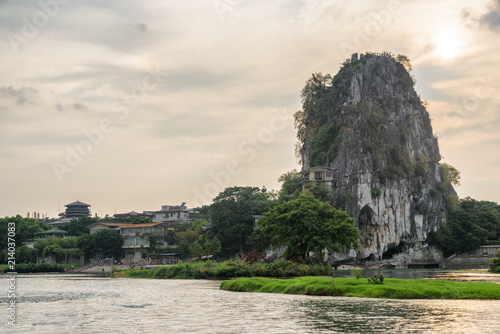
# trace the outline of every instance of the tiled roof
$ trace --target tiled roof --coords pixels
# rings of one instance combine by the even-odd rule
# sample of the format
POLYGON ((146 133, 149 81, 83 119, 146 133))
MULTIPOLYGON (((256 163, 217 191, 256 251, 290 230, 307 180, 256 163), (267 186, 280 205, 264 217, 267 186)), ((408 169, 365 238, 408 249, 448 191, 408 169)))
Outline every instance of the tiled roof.
POLYGON ((313 167, 306 169, 305 169, 299 172, 302 174, 312 171, 319 170, 323 170, 334 171, 334 169, 329 167, 319 166, 315 166, 317 167, 313 167))
POLYGON ((123 228, 140 227, 144 227, 155 226, 163 224, 164 223, 158 222, 160 223, 154 223, 136 224, 126 224, 119 226, 119 228, 123 228))
POLYGON ((179 212, 190 212, 190 210, 184 209, 172 209, 170 210, 163 210, 153 212, 155 213, 162 213, 179 212))
POLYGON ((70 206, 87 206, 87 207, 91 205, 84 203, 77 200, 78 201, 76 201, 72 203, 64 205, 67 207, 70 206))
POLYGON ((120 226, 128 224, 131 224, 127 222, 112 222, 100 221, 98 222, 90 225, 87 227, 91 227, 95 225, 102 225, 110 227, 111 226, 120 226))
POLYGON ((153 214, 149 213, 140 213, 133 211, 126 213, 118 213, 113 215, 116 217, 130 217, 128 216, 137 217, 141 217, 150 216, 153 214))

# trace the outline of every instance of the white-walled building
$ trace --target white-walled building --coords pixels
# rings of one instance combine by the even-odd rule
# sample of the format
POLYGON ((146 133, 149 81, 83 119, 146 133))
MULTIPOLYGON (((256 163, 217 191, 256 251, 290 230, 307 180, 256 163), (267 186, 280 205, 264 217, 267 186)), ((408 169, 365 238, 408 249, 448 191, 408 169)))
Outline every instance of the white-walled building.
POLYGON ((153 222, 162 223, 185 222, 189 220, 189 211, 186 207, 184 202, 180 206, 166 205, 161 206, 161 211, 154 211, 152 219, 153 222))
POLYGON ((150 246, 150 237, 154 237, 156 245, 163 247, 168 245, 166 240, 168 229, 164 223, 148 223, 144 224, 125 224, 118 227, 122 238, 124 239, 124 243, 122 247, 126 251, 125 261, 128 262, 132 261, 139 262, 142 257, 142 253, 147 253, 150 246))
POLYGON ((113 229, 119 231, 119 227, 126 224, 130 224, 126 222, 102 221, 100 221, 95 223, 88 226, 90 230, 90 234, 93 234, 99 232, 100 230, 107 229, 113 229))
POLYGON ((324 182, 328 184, 330 188, 334 188, 335 184, 334 175, 334 169, 327 167, 317 166, 319 167, 314 167, 307 169, 301 170, 300 174, 304 175, 301 181, 302 185, 308 182, 324 182))
POLYGON ((153 222, 158 223, 184 222, 188 221, 189 219, 189 210, 185 209, 172 209, 170 210, 165 210, 155 211, 153 214, 153 219, 152 217, 153 222))

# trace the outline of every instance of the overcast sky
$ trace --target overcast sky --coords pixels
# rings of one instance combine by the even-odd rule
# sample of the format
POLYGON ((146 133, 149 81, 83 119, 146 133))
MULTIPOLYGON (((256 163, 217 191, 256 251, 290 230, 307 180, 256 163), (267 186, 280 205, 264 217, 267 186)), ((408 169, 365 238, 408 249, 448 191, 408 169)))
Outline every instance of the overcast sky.
POLYGON ((460 196, 500 202, 500 17, 500 1, 405 1, 275 0, 95 1, 46 0, 36 1, 0 0, 0 217, 37 211, 55 217, 65 204, 78 200, 92 205, 92 214, 104 215, 130 211, 159 210, 161 205, 186 203, 190 207, 206 204, 227 186, 264 186, 268 189, 279 189, 278 177, 286 171, 300 168, 294 155, 296 137, 292 114, 300 108, 300 90, 313 72, 336 74, 342 62, 354 52, 383 51, 406 54, 412 60, 417 92, 426 100, 443 159, 461 171, 462 183, 457 190, 460 196))

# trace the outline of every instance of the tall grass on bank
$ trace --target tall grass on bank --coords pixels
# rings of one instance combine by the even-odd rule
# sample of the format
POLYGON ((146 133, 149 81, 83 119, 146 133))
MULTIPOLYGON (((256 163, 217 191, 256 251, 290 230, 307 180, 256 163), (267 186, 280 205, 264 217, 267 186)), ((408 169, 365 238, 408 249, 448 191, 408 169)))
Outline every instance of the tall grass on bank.
POLYGON ((29 264, 22 263, 20 264, 16 264, 15 266, 15 270, 17 273, 44 272, 64 272, 65 265, 71 267, 71 265, 55 264, 44 263, 38 264, 33 264, 35 263, 29 264))
POLYGON ((372 298, 411 299, 500 299, 500 285, 493 283, 461 282, 420 279, 415 280, 399 279, 385 279, 383 284, 370 284, 367 279, 343 278, 311 277, 304 277, 288 279, 256 278, 241 278, 222 282, 220 289, 229 291, 250 292, 260 292, 294 294, 329 296, 367 297, 372 298))
POLYGON ((167 266, 158 266, 152 269, 144 270, 119 270, 110 277, 143 278, 174 279, 199 279, 222 278, 247 277, 289 277, 312 276, 330 276, 332 273, 332 267, 326 264, 307 265, 299 264, 289 261, 282 260, 267 264, 257 263, 253 264, 243 261, 227 261, 220 263, 215 263, 211 261, 191 263, 183 263, 167 266))
MULTIPOLYGON (((42 263, 38 264, 32 263, 26 264, 28 263, 20 263, 16 264, 14 270, 18 273, 31 273, 31 272, 35 273, 44 272, 44 273, 51 272, 64 272, 65 267, 68 273, 71 272, 71 268, 72 266, 75 270, 81 266, 78 264, 56 264, 42 263)), ((8 265, 0 265, 0 275, 11 271, 8 265)))

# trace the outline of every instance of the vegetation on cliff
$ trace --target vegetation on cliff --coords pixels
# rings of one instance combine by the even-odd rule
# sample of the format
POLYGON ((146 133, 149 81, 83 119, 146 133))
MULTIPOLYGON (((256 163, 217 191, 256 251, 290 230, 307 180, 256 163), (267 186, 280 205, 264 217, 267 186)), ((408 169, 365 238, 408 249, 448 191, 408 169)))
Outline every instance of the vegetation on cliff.
POLYGON ((500 290, 495 283, 460 282, 420 279, 415 280, 405 279, 394 279, 388 278, 383 280, 383 284, 373 284, 364 279, 348 278, 310 277, 302 277, 293 279, 249 278, 242 278, 222 282, 220 289, 241 292, 260 292, 328 296, 338 296, 399 299, 487 299, 500 300, 500 290))
MULTIPOLYGON (((330 166, 338 154, 341 143, 345 138, 345 134, 355 133, 355 137, 350 137, 349 146, 359 145, 365 151, 373 154, 373 168, 380 171, 380 179, 384 182, 387 178, 396 179, 412 175, 415 169, 415 164, 404 144, 407 139, 407 133, 413 119, 409 117, 389 121, 390 112, 402 107, 403 101, 400 96, 383 96, 379 94, 378 82, 368 82, 369 89, 373 96, 362 97, 360 103, 354 104, 350 101, 351 82, 355 75, 359 74, 369 59, 377 55, 368 52, 364 57, 356 61, 347 60, 334 78, 328 74, 315 73, 306 83, 301 93, 303 108, 294 114, 298 141, 296 148, 297 157, 302 160, 307 159, 311 166, 330 166), (363 122, 356 126, 352 123, 359 115, 363 115, 363 122), (379 154, 382 147, 389 154, 379 154), (385 147, 387 143, 391 143, 391 147, 385 147), (395 122, 394 127, 388 125, 395 122)), ((408 71, 412 66, 407 57, 403 55, 393 56, 388 53, 383 53, 387 59, 396 59, 397 83, 406 89, 412 89, 415 81, 408 71)), ((388 65, 382 61, 378 61, 370 72, 374 76, 383 77, 388 65)), ((428 160, 433 157, 424 157, 428 160)), ((421 104, 419 100, 415 103, 421 104)))

